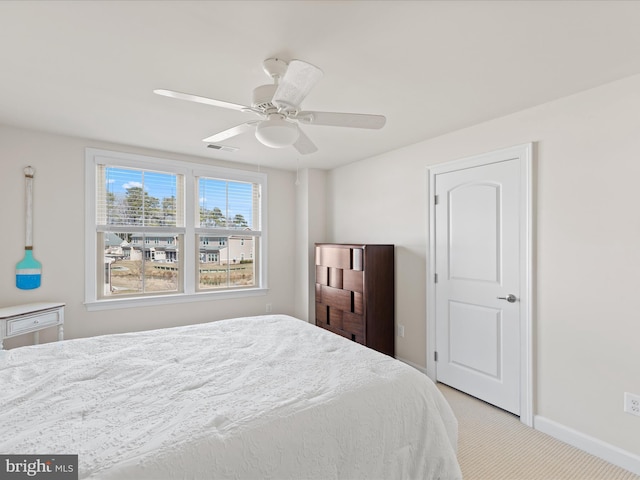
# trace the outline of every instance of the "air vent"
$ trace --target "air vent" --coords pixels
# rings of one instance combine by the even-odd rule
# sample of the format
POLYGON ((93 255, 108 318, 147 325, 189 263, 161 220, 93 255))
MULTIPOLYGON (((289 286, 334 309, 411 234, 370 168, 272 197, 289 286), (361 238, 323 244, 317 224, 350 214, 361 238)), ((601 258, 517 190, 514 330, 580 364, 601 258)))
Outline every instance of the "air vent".
POLYGON ((216 150, 230 152, 234 152, 238 150, 238 148, 236 147, 227 146, 215 144, 208 144, 207 147, 216 150))
POLYGON ((276 111, 277 111, 277 107, 270 101, 264 101, 266 102, 259 103, 252 105, 252 107, 265 113, 276 111))

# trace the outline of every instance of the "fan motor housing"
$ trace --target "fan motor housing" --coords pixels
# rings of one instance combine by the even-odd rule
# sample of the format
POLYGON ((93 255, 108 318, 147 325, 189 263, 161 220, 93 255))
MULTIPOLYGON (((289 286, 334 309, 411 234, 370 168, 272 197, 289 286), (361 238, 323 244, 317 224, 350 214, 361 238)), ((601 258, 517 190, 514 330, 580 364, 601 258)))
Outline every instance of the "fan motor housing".
POLYGON ((271 109, 277 109, 272 102, 273 97, 278 86, 274 84, 269 84, 267 85, 263 85, 258 87, 253 90, 252 103, 252 107, 267 113, 271 109))

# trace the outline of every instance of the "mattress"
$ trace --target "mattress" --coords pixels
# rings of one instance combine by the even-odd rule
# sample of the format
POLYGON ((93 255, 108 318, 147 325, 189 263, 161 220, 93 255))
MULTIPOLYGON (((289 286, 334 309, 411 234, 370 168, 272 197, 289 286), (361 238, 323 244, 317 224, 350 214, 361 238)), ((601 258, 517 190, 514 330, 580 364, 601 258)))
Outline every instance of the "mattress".
POLYGON ((457 422, 441 393, 426 376, 406 364, 300 320, 283 314, 225 320, 174 328, 63 341, 0 352, 0 452, 4 454, 78 454, 80 479, 385 479, 451 479, 462 478, 456 458, 457 422))

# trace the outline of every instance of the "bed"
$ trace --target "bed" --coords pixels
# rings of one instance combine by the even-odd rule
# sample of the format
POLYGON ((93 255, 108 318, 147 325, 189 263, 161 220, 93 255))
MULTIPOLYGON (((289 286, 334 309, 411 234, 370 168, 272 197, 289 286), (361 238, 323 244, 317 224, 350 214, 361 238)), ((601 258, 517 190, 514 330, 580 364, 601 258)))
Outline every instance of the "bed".
POLYGON ((0 454, 78 454, 80 479, 368 479, 462 479, 456 458, 457 422, 441 393, 427 377, 408 365, 305 322, 286 315, 266 315, 157 330, 71 340, 0 351, 0 454))

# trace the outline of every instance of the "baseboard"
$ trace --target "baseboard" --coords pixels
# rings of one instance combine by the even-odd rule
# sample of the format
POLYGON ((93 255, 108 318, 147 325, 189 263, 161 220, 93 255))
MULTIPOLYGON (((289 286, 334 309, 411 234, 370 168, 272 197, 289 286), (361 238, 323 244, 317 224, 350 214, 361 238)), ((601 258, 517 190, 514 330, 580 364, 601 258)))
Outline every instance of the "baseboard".
POLYGON ((534 428, 539 431, 549 435, 561 441, 627 470, 640 476, 640 456, 634 454, 612 445, 541 416, 534 416, 534 428))
POLYGON ((422 373, 426 375, 427 375, 427 373, 426 368, 420 366, 412 362, 402 358, 398 357, 396 357, 396 359, 418 370, 422 373))

